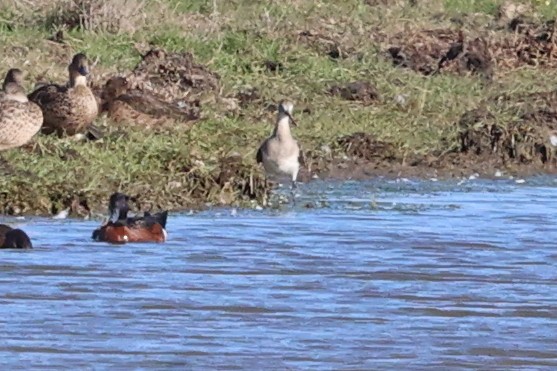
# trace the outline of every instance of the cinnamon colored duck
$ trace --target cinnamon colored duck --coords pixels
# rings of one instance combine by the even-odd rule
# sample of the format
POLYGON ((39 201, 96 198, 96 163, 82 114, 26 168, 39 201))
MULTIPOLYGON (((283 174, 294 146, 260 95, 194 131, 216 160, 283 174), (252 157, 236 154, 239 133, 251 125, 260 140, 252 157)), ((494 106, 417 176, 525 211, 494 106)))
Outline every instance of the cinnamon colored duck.
POLYGON ((109 202, 109 220, 93 232, 92 238, 97 241, 113 243, 140 242, 165 242, 167 237, 166 229, 166 224, 168 212, 164 211, 156 214, 152 214, 145 212, 143 217, 128 217, 129 207, 128 202, 130 198, 125 194, 117 192, 111 195, 109 202))

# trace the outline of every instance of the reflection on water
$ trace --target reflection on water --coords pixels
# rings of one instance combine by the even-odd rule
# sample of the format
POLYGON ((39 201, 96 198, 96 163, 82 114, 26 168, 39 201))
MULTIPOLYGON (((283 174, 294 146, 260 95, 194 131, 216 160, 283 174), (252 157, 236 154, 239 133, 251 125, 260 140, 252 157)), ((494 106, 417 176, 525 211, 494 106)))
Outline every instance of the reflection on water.
POLYGON ((167 244, 112 246, 89 241, 97 221, 3 220, 20 225, 33 237, 34 251, 1 251, 0 296, 0 364, 5 369, 29 368, 208 369, 378 369, 459 369, 464 368, 537 369, 557 367, 557 257, 555 224, 557 189, 552 179, 542 178, 519 184, 509 181, 452 183, 383 181, 304 184, 295 207, 266 211, 215 210, 191 215, 172 215, 168 221, 169 239, 167 244))

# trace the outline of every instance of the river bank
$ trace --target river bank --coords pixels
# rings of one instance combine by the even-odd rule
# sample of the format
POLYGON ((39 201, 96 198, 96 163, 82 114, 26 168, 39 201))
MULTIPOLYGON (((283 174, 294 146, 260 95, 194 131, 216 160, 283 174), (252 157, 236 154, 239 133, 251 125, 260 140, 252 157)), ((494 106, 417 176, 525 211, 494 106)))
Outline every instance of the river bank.
POLYGON ((137 208, 201 208, 209 205, 260 206, 269 193, 261 168, 255 163, 256 148, 272 129, 277 101, 286 97, 295 102, 294 116, 300 127, 293 129, 306 157, 300 180, 316 178, 353 179, 380 175, 410 177, 467 177, 473 174, 523 176, 554 171, 557 143, 557 103, 553 23, 545 21, 557 13, 554 5, 521 6, 494 1, 476 2, 471 6, 452 1, 416 2, 397 1, 388 3, 348 1, 341 5, 292 1, 287 4, 220 3, 163 1, 148 2, 129 1, 123 10, 114 2, 35 2, 32 10, 16 2, 3 10, 0 35, 3 71, 15 66, 27 71, 27 89, 41 81, 65 82, 67 64, 73 53, 83 50, 94 63, 91 84, 104 111, 95 123, 103 133, 99 140, 79 140, 39 135, 27 146, 0 154, 3 172, 0 182, 0 213, 51 215, 68 208, 71 216, 83 216, 106 209, 106 197, 118 189, 137 197, 137 208), (106 82, 115 76, 125 76, 128 83, 116 96, 106 82), (112 111, 116 100, 126 111, 112 111), (165 23, 151 22, 156 17, 165 23))

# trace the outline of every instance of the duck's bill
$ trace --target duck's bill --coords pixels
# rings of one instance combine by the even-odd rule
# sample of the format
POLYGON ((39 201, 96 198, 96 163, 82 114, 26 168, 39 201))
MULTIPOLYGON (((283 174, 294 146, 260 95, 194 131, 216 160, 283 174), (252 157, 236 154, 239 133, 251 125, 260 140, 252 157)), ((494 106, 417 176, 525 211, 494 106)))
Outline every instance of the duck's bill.
POLYGON ((88 68, 84 66, 80 66, 78 70, 78 71, 82 76, 86 76, 90 73, 89 72, 88 68))
POLYGON ((119 218, 120 212, 119 208, 113 208, 115 209, 111 210, 109 218, 109 222, 115 223, 118 222, 119 218))
POLYGON ((297 124, 290 113, 286 112, 286 113, 290 120, 293 125, 297 127, 298 126, 297 124))

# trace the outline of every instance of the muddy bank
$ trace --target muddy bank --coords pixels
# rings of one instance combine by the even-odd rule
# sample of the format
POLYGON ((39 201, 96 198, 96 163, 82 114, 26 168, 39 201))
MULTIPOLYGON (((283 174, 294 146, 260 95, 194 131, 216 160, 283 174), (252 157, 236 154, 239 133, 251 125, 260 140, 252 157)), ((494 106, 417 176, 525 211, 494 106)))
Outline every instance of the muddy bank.
MULTIPOLYGON (((134 179, 111 179, 111 174, 105 174, 101 183, 89 189, 84 189, 87 179, 80 179, 79 174, 85 178, 90 170, 86 168, 72 170, 68 179, 62 182, 44 181, 39 174, 26 171, 20 166, 11 164, 12 169, 5 174, 0 199, 0 210, 3 214, 16 215, 55 215, 63 210, 71 217, 98 217, 106 212, 107 196, 115 190, 124 190, 134 198, 135 209, 145 211, 161 209, 177 210, 205 208, 214 205, 232 205, 242 207, 255 207, 264 203, 272 192, 272 185, 266 183, 263 169, 255 164, 255 159, 238 153, 221 154, 212 161, 200 157, 193 152, 184 153, 170 152, 159 168, 137 173, 134 179)), ((300 172, 299 181, 310 182, 315 179, 332 180, 365 179, 378 176, 393 178, 466 178, 475 174, 490 178, 501 176, 525 176, 554 172, 553 157, 547 154, 549 147, 542 144, 543 136, 537 137, 534 130, 525 134, 519 124, 515 130, 512 125, 500 134, 493 124, 489 123, 490 116, 467 115, 473 117, 475 123, 471 128, 463 129, 457 138, 448 142, 447 150, 441 153, 434 152, 420 156, 407 153, 394 144, 383 141, 368 133, 359 132, 339 138, 324 148, 304 147, 305 163, 300 172), (480 119, 486 119, 485 124, 476 125, 480 119)), ((60 151, 58 147, 40 149, 68 157, 71 151, 60 151)), ((78 149, 68 161, 78 161, 83 152, 78 149)), ((157 153, 162 159, 165 154, 157 153)), ((523 120, 531 120, 528 115, 523 120)))

